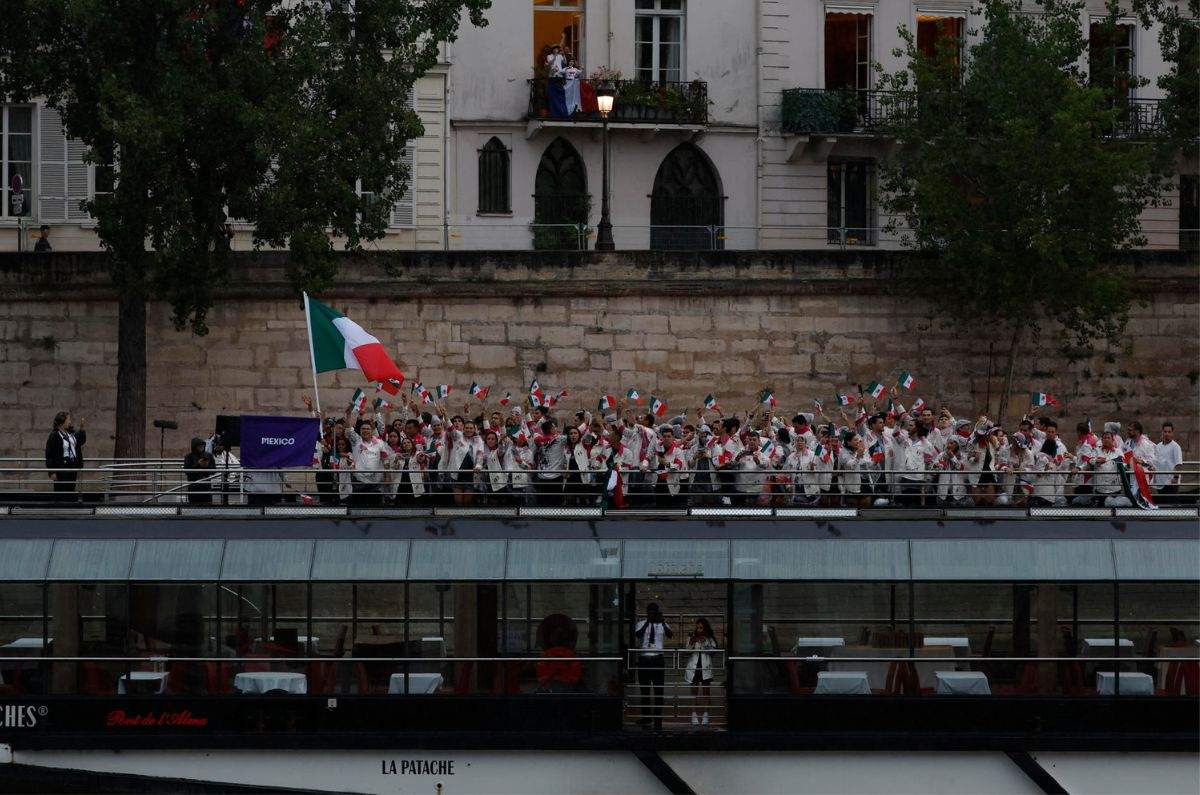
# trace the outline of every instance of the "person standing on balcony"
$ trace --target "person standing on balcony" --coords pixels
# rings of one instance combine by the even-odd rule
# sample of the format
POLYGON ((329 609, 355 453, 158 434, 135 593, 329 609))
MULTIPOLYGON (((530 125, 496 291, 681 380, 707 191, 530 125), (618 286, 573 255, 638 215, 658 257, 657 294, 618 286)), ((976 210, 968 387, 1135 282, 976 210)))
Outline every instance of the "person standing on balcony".
MULTIPOLYGON (((70 412, 56 413, 53 424, 53 428, 47 440, 45 451, 45 464, 54 492, 65 494, 75 492, 79 469, 83 466, 82 446, 86 443, 85 420, 81 419, 78 428, 74 426, 70 412)), ((55 499, 69 500, 74 498, 63 496, 55 499)))
POLYGON ((1180 477, 1175 472, 1176 467, 1182 462, 1183 458, 1180 446, 1173 438, 1174 432, 1173 422, 1164 421, 1161 428, 1161 441, 1155 445, 1154 475, 1153 484, 1159 495, 1173 495, 1178 493, 1180 477))
POLYGON ((567 117, 571 116, 577 111, 582 111, 580 87, 580 82, 583 72, 578 66, 576 58, 570 58, 567 67, 563 70, 565 102, 567 117))

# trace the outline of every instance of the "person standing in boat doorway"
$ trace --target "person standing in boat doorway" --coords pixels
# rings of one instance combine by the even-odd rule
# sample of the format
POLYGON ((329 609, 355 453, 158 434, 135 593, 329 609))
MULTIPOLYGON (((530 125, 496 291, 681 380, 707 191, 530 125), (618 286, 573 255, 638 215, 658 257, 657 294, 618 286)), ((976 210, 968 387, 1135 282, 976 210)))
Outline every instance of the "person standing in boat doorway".
POLYGON ((673 637, 673 631, 665 621, 658 604, 652 602, 647 605, 646 618, 637 623, 634 628, 635 648, 641 650, 637 656, 637 676, 641 697, 641 717, 638 724, 645 726, 653 725, 654 730, 661 730, 663 719, 665 674, 663 650, 664 638, 673 637))

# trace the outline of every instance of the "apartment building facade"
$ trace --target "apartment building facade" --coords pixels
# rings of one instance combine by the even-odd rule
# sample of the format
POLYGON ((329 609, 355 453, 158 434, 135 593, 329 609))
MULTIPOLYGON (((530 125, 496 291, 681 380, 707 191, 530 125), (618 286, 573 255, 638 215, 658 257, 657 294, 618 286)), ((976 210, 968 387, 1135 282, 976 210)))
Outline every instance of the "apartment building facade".
MULTIPOLYGON (((410 148, 413 181, 408 195, 393 208, 391 229, 378 248, 461 249, 592 248, 601 210, 604 122, 596 111, 596 74, 607 73, 619 91, 607 123, 613 234, 617 249, 899 247, 874 204, 874 180, 891 144, 881 126, 873 63, 891 71, 904 65, 892 52, 900 45, 899 26, 915 31, 918 46, 931 49, 941 37, 954 37, 964 49, 981 24, 965 0, 495 0, 482 29, 466 24, 437 67, 418 80, 411 99, 426 129, 410 148), (557 70, 575 65, 578 79, 564 79, 557 70)), ((83 147, 65 138, 56 112, 35 104, 3 107, 3 211, 0 215, 0 249, 31 248, 44 224, 56 250, 93 250, 98 244, 78 201, 105 189, 111 176, 83 162, 83 147), (14 175, 22 179, 22 207, 14 206, 14 175)), ((1110 56, 1148 84, 1129 88, 1132 126, 1140 128, 1159 123, 1157 79, 1165 70, 1155 30, 1128 19, 1110 56)), ((1200 226, 1197 163, 1181 159, 1176 186, 1142 217, 1151 248, 1193 247, 1200 226)), ((1090 34, 1105 8, 1093 0, 1079 23, 1090 34)), ((249 230, 241 228, 237 245, 249 246, 249 230)))

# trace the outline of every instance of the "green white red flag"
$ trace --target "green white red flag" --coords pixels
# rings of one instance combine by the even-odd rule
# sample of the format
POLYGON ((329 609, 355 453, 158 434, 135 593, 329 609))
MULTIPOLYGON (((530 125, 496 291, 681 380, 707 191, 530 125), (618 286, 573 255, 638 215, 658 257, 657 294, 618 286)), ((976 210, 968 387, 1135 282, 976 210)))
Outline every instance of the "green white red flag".
POLYGON ((853 397, 850 395, 842 393, 835 394, 835 402, 840 406, 846 406, 851 405, 854 401, 853 397))
POLYGON ((760 394, 759 399, 761 404, 774 407, 778 404, 775 396, 772 391, 768 389, 764 389, 760 394))
POLYGON ((361 413, 365 410, 367 402, 367 395, 361 388, 355 389, 355 391, 350 402, 350 410, 361 413))
POLYGON ((344 369, 357 369, 363 372, 367 381, 391 383, 403 384, 404 377, 379 340, 350 319, 328 306, 311 298, 305 292, 304 297, 311 356, 314 371, 318 373, 344 369))
POLYGON ((667 411, 667 403, 664 401, 652 395, 650 398, 650 411, 657 417, 661 417, 665 415, 667 411))
POLYGON ((601 412, 606 412, 615 409, 617 405, 617 400, 615 396, 610 394, 603 394, 598 401, 598 410, 601 412))
POLYGON ((911 390, 915 385, 916 378, 908 371, 902 371, 898 379, 898 382, 900 386, 907 390, 911 390))
POLYGON ((870 395, 872 399, 877 400, 887 393, 887 389, 881 382, 873 381, 867 385, 867 391, 870 395))
POLYGON ((1035 407, 1052 406, 1060 405, 1055 397, 1049 394, 1038 392, 1033 392, 1031 395, 1031 405, 1035 407))
POLYGON ((641 395, 637 389, 631 389, 627 391, 627 398, 632 401, 637 405, 641 405, 642 401, 641 395))
POLYGON ((483 387, 474 382, 470 386, 470 394, 478 400, 482 401, 486 400, 491 387, 483 387))
POLYGON ((704 408, 707 410, 716 410, 719 406, 718 402, 714 395, 710 393, 704 398, 704 408))

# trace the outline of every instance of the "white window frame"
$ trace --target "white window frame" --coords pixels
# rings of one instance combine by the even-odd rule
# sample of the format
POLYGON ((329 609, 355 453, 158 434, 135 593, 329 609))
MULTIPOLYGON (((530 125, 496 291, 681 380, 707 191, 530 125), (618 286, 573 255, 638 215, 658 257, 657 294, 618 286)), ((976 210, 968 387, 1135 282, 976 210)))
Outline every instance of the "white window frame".
MULTIPOLYGON (((1126 26, 1130 28, 1131 70, 1128 100, 1138 99, 1138 79, 1140 75, 1139 66, 1140 43, 1139 36, 1140 26, 1136 18, 1128 17, 1118 17, 1115 22, 1120 26, 1126 26)), ((1090 33, 1092 24, 1105 22, 1107 17, 1091 15, 1088 19, 1087 39, 1090 45, 1090 33)))
POLYGON ((634 55, 634 77, 640 79, 642 70, 637 67, 637 59, 639 39, 637 37, 637 18, 647 17, 652 19, 652 44, 651 82, 657 83, 661 81, 663 68, 659 61, 661 39, 661 19, 666 18, 676 18, 680 20, 679 28, 680 34, 679 45, 680 51, 679 82, 687 82, 686 54, 687 50, 687 0, 681 0, 680 9, 661 9, 661 0, 653 0, 655 8, 649 9, 635 8, 634 55))
MULTIPOLYGON (((875 5, 857 5, 856 4, 827 4, 822 7, 821 26, 819 40, 820 88, 827 88, 825 69, 825 29, 826 19, 829 14, 845 14, 862 15, 871 17, 867 50, 867 85, 857 89, 861 91, 870 91, 874 86, 874 71, 870 66, 874 61, 874 51, 876 43, 876 24, 874 18, 876 9, 875 5)), ((914 36, 915 34, 915 14, 914 16, 914 36)))
POLYGON ((0 221, 8 224, 37 222, 39 216, 37 204, 33 199, 40 195, 41 186, 40 173, 39 117, 38 106, 30 103, 0 103, 0 180, 0 201, 3 205, 0 209, 0 221), (22 216, 10 215, 11 205, 8 191, 11 177, 9 173, 9 145, 10 141, 9 120, 9 112, 11 108, 26 108, 30 110, 31 161, 30 170, 37 178, 32 186, 25 185, 25 206, 29 210, 22 216))

